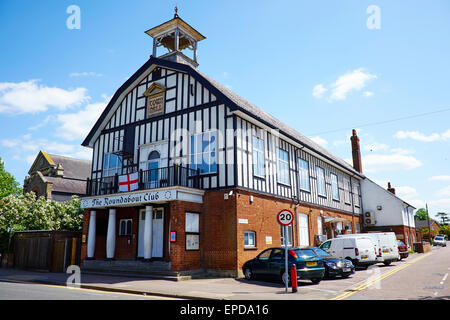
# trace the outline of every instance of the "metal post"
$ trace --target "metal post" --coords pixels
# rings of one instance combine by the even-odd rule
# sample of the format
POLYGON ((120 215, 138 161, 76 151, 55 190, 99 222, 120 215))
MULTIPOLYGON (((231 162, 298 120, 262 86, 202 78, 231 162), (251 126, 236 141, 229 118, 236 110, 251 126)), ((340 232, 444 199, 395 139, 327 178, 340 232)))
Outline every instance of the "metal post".
POLYGON ((287 239, 287 226, 284 226, 284 235, 285 253, 285 281, 286 293, 288 293, 288 273, 289 275, 288 266, 288 256, 287 239))
POLYGON ((428 224, 429 236, 429 240, 430 244, 432 244, 431 235, 430 219, 429 216, 427 203, 426 205, 427 218, 428 224))

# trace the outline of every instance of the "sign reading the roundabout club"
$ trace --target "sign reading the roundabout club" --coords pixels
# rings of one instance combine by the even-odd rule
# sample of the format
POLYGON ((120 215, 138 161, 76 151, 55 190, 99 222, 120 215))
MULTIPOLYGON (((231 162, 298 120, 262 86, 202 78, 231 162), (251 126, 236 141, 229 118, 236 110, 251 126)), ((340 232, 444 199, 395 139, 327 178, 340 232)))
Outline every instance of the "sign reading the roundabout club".
POLYGON ((117 206, 122 206, 137 205, 147 203, 159 202, 164 201, 175 200, 177 197, 177 190, 165 190, 163 191, 146 192, 138 193, 133 193, 125 195, 115 195, 99 197, 84 199, 81 200, 81 208, 85 209, 86 208, 104 207, 117 206))

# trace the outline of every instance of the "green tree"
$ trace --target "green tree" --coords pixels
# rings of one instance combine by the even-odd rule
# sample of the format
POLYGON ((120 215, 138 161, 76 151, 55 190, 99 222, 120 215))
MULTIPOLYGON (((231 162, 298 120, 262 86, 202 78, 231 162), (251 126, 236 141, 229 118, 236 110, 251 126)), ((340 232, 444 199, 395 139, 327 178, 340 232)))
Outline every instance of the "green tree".
POLYGON ((0 199, 5 197, 9 195, 17 195, 21 193, 22 191, 20 187, 19 188, 19 184, 11 174, 5 170, 3 161, 0 156, 0 199))
POLYGON ((417 210, 414 216, 416 220, 426 220, 428 219, 428 215, 426 210, 425 208, 421 208, 417 210))
POLYGON ((440 231, 439 229, 439 234, 443 234, 448 238, 446 239, 450 239, 450 225, 444 225, 446 226, 441 226, 440 231))
POLYGON ((33 191, 24 195, 10 195, 0 199, 0 252, 6 252, 8 248, 9 236, 9 229, 13 229, 13 231, 34 230, 50 230, 73 231, 81 231, 83 216, 83 211, 80 207, 80 199, 74 195, 71 201, 65 202, 58 202, 39 197, 36 201, 33 191))
POLYGON ((450 220, 448 216, 450 214, 443 212, 438 212, 436 215, 441 219, 440 224, 445 226, 446 225, 447 225, 449 220, 450 220))

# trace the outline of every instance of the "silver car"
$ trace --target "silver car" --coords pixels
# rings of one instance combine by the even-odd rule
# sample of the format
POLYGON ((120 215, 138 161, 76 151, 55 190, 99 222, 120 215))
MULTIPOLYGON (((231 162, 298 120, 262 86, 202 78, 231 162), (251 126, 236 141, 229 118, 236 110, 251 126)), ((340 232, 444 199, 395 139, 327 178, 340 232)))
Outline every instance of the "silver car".
POLYGON ((435 237, 433 242, 437 247, 437 245, 444 246, 445 248, 446 244, 446 241, 444 236, 441 236, 439 235, 435 237))

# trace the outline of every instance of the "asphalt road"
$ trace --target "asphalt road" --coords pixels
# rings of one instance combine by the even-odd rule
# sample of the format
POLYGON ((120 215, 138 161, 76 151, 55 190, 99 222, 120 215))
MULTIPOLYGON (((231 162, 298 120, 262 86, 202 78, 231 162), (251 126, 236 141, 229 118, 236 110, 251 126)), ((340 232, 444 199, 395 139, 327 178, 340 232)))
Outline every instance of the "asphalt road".
POLYGON ((155 296, 148 296, 115 292, 100 291, 96 290, 77 288, 70 288, 62 286, 20 282, 8 282, 0 281, 0 300, 145 300, 168 299, 155 296))
POLYGON ((367 283, 358 286, 338 296, 337 299, 342 300, 346 299, 351 300, 407 300, 411 299, 418 300, 450 300, 450 244, 445 247, 433 247, 431 252, 423 255, 416 259, 402 263, 397 263, 396 267, 383 274, 373 274, 367 283))

